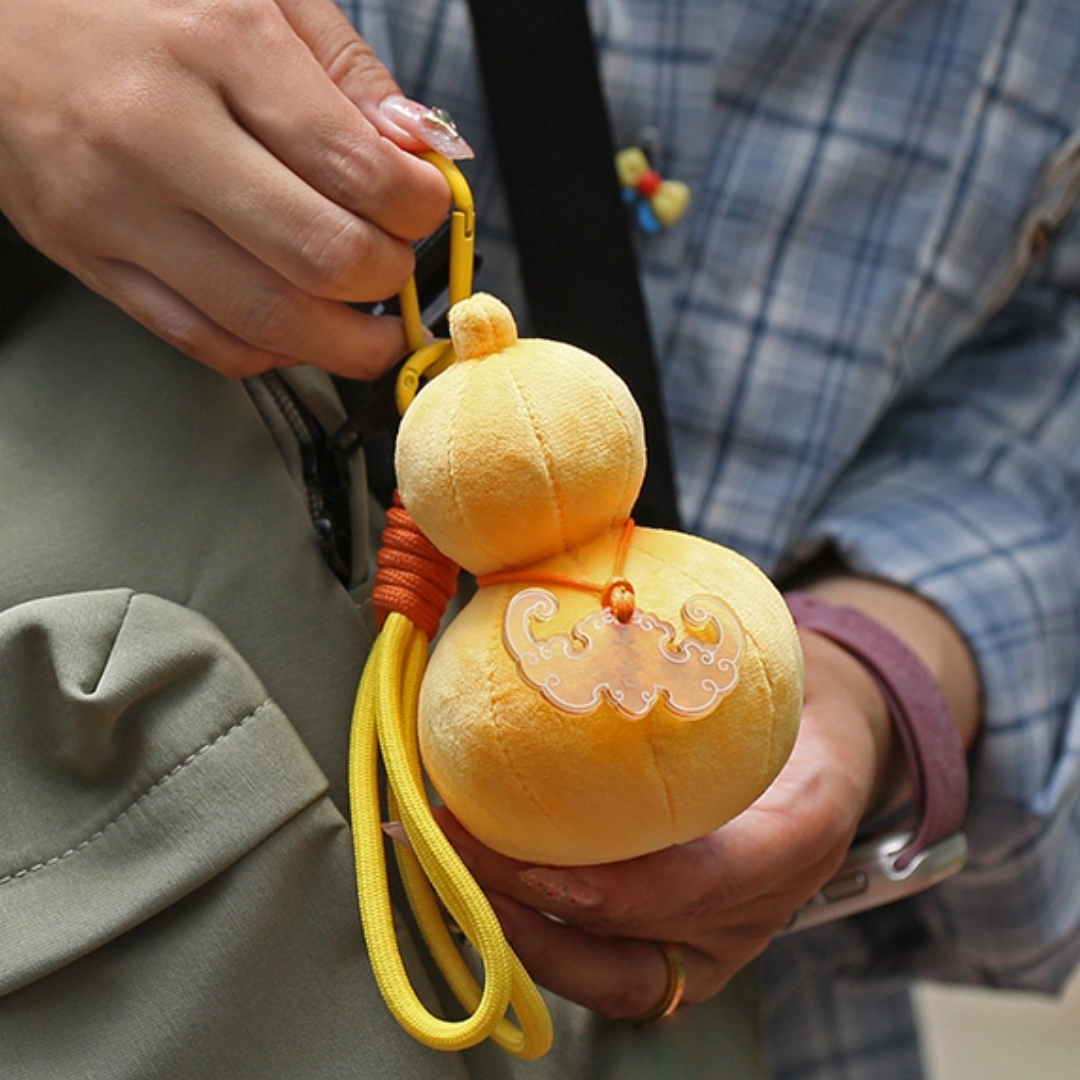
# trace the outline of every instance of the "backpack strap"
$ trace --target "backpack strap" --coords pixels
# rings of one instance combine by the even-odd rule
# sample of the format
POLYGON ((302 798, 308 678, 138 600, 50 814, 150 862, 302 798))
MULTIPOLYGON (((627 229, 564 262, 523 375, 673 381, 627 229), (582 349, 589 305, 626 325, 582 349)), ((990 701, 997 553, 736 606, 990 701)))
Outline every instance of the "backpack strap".
POLYGON ((584 0, 469 0, 491 129, 505 185, 534 334, 569 342, 599 356, 625 379, 644 416, 649 467, 634 515, 640 524, 679 529, 677 498, 656 362, 626 209, 615 168, 611 126, 600 83, 595 45, 584 0))

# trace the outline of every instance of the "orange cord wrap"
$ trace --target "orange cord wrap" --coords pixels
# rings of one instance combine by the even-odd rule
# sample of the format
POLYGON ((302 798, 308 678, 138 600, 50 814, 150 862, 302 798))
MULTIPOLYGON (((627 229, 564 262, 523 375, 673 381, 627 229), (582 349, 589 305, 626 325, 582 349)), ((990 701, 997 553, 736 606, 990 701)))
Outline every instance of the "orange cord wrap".
POLYGON ((377 569, 373 597, 378 623, 380 628, 390 612, 397 612, 406 617, 426 635, 429 641, 435 637, 446 609, 456 590, 459 567, 440 552, 417 527, 395 491, 393 505, 387 512, 381 547, 376 556, 377 569))

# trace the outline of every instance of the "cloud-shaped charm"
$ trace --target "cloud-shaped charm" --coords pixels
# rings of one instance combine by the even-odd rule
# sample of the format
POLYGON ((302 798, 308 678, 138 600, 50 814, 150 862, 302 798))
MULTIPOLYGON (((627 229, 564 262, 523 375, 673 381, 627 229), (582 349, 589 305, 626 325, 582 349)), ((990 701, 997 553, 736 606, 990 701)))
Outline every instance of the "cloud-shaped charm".
POLYGON ((507 606, 503 629, 504 642, 524 681, 539 691, 553 706, 568 713, 586 715, 606 700, 629 719, 643 719, 662 698, 670 711, 685 719, 701 718, 711 712, 737 684, 744 641, 742 626, 730 607, 714 596, 696 595, 686 601, 680 613, 686 627, 702 636, 685 636, 680 643, 673 625, 637 608, 626 623, 619 621, 610 608, 602 608, 578 622, 569 633, 542 639, 535 636, 533 624, 550 621, 560 608, 554 594, 542 588, 529 588, 517 593, 507 606))

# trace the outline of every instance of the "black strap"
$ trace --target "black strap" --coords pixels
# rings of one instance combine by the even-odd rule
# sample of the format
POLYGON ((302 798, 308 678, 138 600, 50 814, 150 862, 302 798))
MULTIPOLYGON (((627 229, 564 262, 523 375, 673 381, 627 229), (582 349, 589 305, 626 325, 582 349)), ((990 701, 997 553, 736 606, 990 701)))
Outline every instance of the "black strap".
POLYGON ((595 46, 584 0, 469 0, 492 132, 505 185, 534 333, 569 342, 601 357, 626 380, 644 415, 648 452, 648 474, 634 516, 641 524, 678 529, 679 517, 659 381, 628 219, 615 169, 611 127, 599 79, 595 46))
POLYGON ((58 286, 71 279, 66 272, 22 239, 6 218, 0 215, 0 337, 35 305, 48 297, 58 286))

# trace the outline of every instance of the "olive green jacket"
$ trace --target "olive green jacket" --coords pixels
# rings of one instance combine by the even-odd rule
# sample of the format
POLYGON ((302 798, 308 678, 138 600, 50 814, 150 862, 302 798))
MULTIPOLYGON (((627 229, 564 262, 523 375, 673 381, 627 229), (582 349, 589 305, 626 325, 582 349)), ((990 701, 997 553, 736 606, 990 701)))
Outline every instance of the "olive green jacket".
MULTIPOLYGON (((553 999, 557 1043, 545 1060, 524 1065, 492 1046, 457 1055, 427 1050, 398 1028, 373 983, 356 910, 345 775, 349 718, 356 683, 373 635, 368 582, 370 522, 362 483, 353 482, 353 580, 343 585, 318 549, 295 426, 266 381, 231 382, 173 351, 81 286, 62 281, 40 300, 40 280, 25 275, 24 253, 9 235, 0 241, 5 326, 0 342, 0 1071, 5 1080, 138 1080, 530 1077, 575 1080, 762 1076, 753 979, 745 978, 717 1000, 642 1032, 553 999)), ((318 373, 298 372, 287 383, 327 430, 342 419, 331 383, 318 373)), ((447 995, 411 947, 403 924, 406 953, 433 1003, 447 995)))

